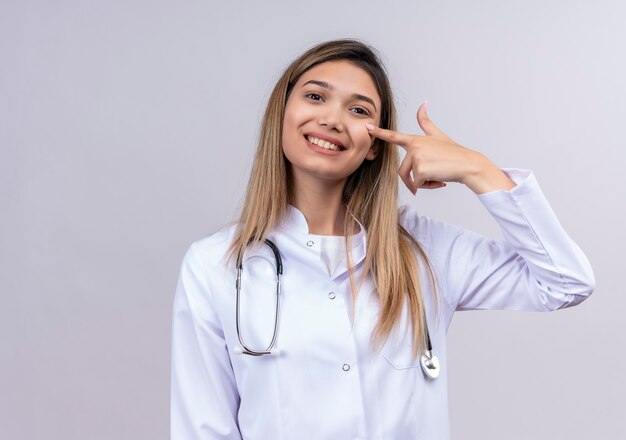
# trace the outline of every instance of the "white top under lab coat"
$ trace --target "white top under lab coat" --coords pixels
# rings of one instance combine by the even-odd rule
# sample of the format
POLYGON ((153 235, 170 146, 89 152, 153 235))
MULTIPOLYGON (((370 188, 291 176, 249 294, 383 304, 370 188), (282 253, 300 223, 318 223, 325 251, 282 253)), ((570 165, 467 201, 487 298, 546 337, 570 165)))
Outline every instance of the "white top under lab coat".
MULTIPOLYGON (((455 310, 494 309, 549 311, 578 304, 592 293, 596 282, 588 259, 562 228, 531 170, 502 168, 518 185, 510 190, 498 190, 476 196, 500 226, 504 240, 491 240, 471 231, 423 216, 411 208, 400 208, 400 223, 416 238, 430 259, 440 294, 438 317, 425 269, 421 269, 423 296, 433 348, 442 365, 439 379, 426 380, 419 363, 411 358, 411 332, 394 331, 378 355, 370 350, 370 336, 379 314, 377 298, 370 276, 366 277, 355 302, 355 321, 351 322, 351 296, 345 261, 338 265, 330 276, 320 257, 321 236, 309 234, 305 216, 292 205, 284 221, 267 236, 280 248, 284 269, 277 348, 283 352, 278 356, 254 356, 233 354, 239 345, 235 321, 235 271, 232 264, 226 268, 221 262, 233 236, 234 226, 192 243, 183 260, 173 306, 171 400, 171 436, 172 440, 247 439, 340 440, 355 439, 449 439, 446 341, 445 336, 455 310)), ((255 350, 265 349, 271 340, 274 323, 274 257, 267 245, 246 250, 241 297, 241 330, 245 343, 255 350)), ((362 267, 366 248, 366 232, 362 228, 354 239, 353 257, 357 275, 362 267)), ((400 330, 407 324, 406 305, 400 330)))

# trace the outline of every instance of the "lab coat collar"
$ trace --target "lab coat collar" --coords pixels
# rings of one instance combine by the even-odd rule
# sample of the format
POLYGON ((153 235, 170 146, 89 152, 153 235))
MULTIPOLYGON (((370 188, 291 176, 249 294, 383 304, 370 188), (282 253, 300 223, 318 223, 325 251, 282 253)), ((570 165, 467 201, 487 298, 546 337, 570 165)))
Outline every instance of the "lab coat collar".
MULTIPOLYGON (((280 228, 286 231, 297 233, 301 233, 313 236, 316 234, 310 234, 307 221, 303 213, 299 209, 288 203, 286 215, 280 224, 280 228)), ((359 239, 366 235, 364 226, 362 224, 349 210, 348 212, 357 223, 360 228, 359 232, 352 237, 356 239, 359 239)))
MULTIPOLYGON (((295 236, 302 235, 303 239, 321 242, 321 235, 309 234, 309 227, 306 219, 303 213, 293 205, 288 204, 286 213, 282 221, 277 228, 283 232, 295 236)), ((355 268, 360 265, 365 258, 366 254, 367 235, 366 230, 362 223, 349 211, 348 211, 357 223, 360 229, 358 233, 352 236, 352 263, 355 268)), ((345 270, 333 274, 333 278, 340 276, 347 271, 345 270)))

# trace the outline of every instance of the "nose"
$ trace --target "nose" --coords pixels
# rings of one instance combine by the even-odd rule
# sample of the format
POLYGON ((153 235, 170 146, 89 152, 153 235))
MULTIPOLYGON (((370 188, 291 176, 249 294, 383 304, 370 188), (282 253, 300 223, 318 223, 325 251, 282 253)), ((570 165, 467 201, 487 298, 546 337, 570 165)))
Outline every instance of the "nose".
POLYGON ((334 129, 340 132, 345 130, 344 129, 343 114, 341 108, 338 106, 327 106, 324 112, 319 116, 318 121, 320 125, 325 126, 330 129, 334 129))

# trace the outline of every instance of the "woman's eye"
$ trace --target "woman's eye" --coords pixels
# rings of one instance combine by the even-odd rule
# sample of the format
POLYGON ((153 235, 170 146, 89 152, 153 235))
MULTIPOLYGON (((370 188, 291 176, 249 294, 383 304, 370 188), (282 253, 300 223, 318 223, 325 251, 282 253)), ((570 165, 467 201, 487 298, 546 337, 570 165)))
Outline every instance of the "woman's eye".
MULTIPOLYGON (((303 95, 307 98, 314 101, 322 101, 324 100, 323 96, 317 93, 311 92, 310 92, 303 95)), ((354 107, 352 110, 359 115, 370 116, 370 112, 365 109, 361 107, 354 107)))
POLYGON ((360 111, 356 113, 364 115, 369 116, 369 112, 366 109, 358 107, 355 107, 354 110, 356 110, 360 111))
POLYGON ((308 93, 304 96, 307 97, 314 100, 314 101, 318 101, 321 100, 321 96, 319 94, 313 93, 308 93))

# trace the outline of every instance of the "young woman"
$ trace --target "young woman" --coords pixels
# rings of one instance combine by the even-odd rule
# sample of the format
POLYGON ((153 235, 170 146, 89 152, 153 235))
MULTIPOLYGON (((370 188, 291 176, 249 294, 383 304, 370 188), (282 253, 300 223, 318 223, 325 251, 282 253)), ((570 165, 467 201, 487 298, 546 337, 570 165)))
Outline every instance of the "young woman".
POLYGON ((398 133, 391 89, 384 69, 374 50, 360 41, 348 39, 322 43, 306 51, 283 72, 271 95, 262 124, 259 144, 240 218, 236 224, 192 244, 184 257, 175 297, 173 321, 171 427, 173 439, 448 439, 446 333, 454 311, 476 309, 554 310, 580 303, 594 291, 594 273, 585 255, 561 227, 531 170, 499 168, 482 154, 457 144, 433 124, 423 103, 416 116, 425 136, 398 133), (470 231, 429 218, 410 208, 397 206, 398 176, 415 195, 417 190, 443 188, 448 181, 462 183, 473 191, 502 229, 504 240, 491 240, 470 231), (407 152, 400 166, 396 144, 407 152))

